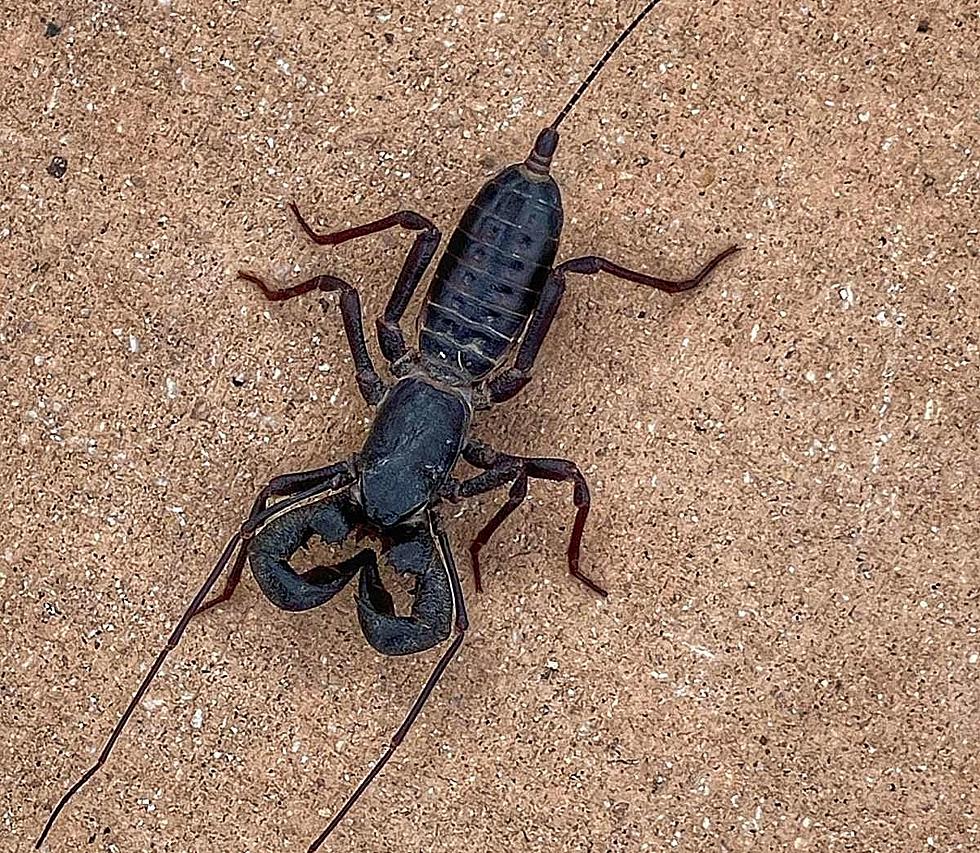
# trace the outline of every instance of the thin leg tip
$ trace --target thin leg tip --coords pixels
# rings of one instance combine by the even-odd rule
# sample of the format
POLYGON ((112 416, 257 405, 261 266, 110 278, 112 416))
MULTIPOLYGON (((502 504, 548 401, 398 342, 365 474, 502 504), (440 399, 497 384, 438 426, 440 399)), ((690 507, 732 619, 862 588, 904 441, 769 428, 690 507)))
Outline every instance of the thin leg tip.
POLYGON ((605 599, 609 595, 608 591, 576 568, 570 571, 571 576, 601 597, 605 599))
POLYGON ((599 596, 604 599, 609 597, 609 592, 604 588, 598 585, 597 583, 589 581, 585 581, 586 585, 591 589, 599 596))
POLYGON ((42 847, 53 825, 53 821, 50 817, 36 841, 34 845, 34 850, 40 850, 42 847))

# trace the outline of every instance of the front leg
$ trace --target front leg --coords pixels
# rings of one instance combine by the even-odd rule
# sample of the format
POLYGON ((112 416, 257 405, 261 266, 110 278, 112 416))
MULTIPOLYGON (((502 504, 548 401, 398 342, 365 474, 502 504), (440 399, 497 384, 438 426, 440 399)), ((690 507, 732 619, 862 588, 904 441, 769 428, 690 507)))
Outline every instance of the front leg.
MULTIPOLYGON (((430 675, 382 755, 324 829, 308 848, 308 853, 315 853, 340 823, 392 757, 411 729, 437 684, 462 645, 468 624, 461 584, 448 539, 439 522, 431 510, 426 510, 426 518, 429 535, 429 547, 436 546, 427 568, 422 568, 426 558, 426 546, 412 554, 413 545, 403 553, 389 554, 389 560, 401 565, 403 571, 420 570, 428 583, 438 575, 445 576, 450 595, 448 605, 455 631, 455 636, 435 665, 430 675)), ((367 623, 371 636, 378 640, 387 634, 392 624, 389 620, 393 618, 390 595, 381 587, 379 579, 373 578, 368 581, 362 597, 366 602, 362 628, 367 623)), ((378 649, 384 653, 400 654, 406 638, 414 629, 408 624, 393 643, 378 649)), ((440 585, 429 585, 427 595, 440 599, 438 614, 447 612, 440 585)), ((423 532, 417 528, 402 544, 416 540, 423 532)), ((416 590, 417 601, 423 595, 421 577, 416 590)), ((414 631, 420 636, 425 627, 415 623, 414 631)), ((420 605, 419 613, 430 608, 426 605, 420 605)), ((362 610, 359 600, 359 616, 362 610)))
MULTIPOLYGON (((35 849, 41 849, 59 815, 74 796, 107 762, 112 751, 137 709, 141 704, 153 680, 163 666, 168 656, 177 646, 194 616, 198 612, 234 555, 246 553, 248 538, 242 531, 235 533, 228 542, 214 567, 185 610, 164 646, 160 651, 142 679, 136 691, 109 736, 95 763, 78 778, 74 782, 53 808, 35 844, 35 849)), ((284 500, 282 508, 278 506, 254 516, 254 523, 260 526, 288 508, 301 505, 306 500, 317 496, 317 489, 309 489, 284 500)), ((453 567, 453 594, 458 594, 459 584, 453 567)), ((461 628, 457 641, 450 649, 454 654, 462 640, 461 628)), ((462 624, 465 629, 465 613, 462 624)))

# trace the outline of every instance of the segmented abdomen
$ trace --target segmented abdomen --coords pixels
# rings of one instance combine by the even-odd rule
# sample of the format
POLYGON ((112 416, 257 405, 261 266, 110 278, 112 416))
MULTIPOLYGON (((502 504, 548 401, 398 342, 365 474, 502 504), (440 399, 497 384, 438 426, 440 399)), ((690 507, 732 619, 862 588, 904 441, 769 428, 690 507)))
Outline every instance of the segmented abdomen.
POLYGON ((523 333, 536 306, 557 251, 563 218, 559 188, 551 177, 532 174, 522 164, 505 169, 484 186, 462 216, 437 267, 420 320, 420 351, 424 360, 439 373, 470 385, 500 365, 523 333))

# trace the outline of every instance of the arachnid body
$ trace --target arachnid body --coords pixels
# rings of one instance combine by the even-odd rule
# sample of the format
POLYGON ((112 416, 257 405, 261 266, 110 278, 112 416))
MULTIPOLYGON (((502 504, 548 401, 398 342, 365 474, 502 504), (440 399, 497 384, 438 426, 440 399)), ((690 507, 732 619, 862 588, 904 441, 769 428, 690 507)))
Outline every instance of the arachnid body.
POLYGON ((386 655, 412 654, 432 648, 456 633, 384 754, 310 848, 316 850, 391 757, 462 642, 467 625, 461 582, 435 508, 509 485, 509 497, 470 545, 476 585, 480 589, 478 551, 526 497, 529 478, 571 483, 576 512, 567 552, 570 573, 600 595, 606 592, 581 571, 579 555, 590 500, 587 482, 576 464, 564 459, 523 457, 497 451, 469 437, 474 413, 511 399, 524 387, 564 295, 567 275, 603 273, 674 294, 694 287, 737 248, 720 252, 689 280, 672 281, 641 274, 594 255, 555 263, 563 221, 562 197, 549 169, 558 145, 558 126, 619 45, 658 2, 652 0, 611 45, 551 125, 540 132, 527 159, 503 170, 483 187, 463 215, 437 265, 421 311, 417 348, 409 348, 400 323, 441 241, 440 231, 428 218, 403 210, 368 224, 329 234, 317 234, 292 205, 292 209, 305 233, 319 245, 336 245, 398 226, 418 232, 377 327, 380 348, 395 380, 387 383, 376 370, 365 342, 359 295, 346 280, 323 274, 278 290, 253 273, 241 272, 240 277, 257 285, 269 300, 282 301, 315 291, 336 292, 361 394, 376 411, 366 442, 358 454, 328 467, 276 477, 260 492, 245 523, 232 538, 137 691, 97 761, 57 803, 37 843, 39 848, 68 799, 101 767, 151 681, 193 617, 233 595, 247 561, 264 595, 282 610, 299 611, 323 605, 357 577, 357 613, 363 633, 373 648, 386 655), (377 551, 366 547, 344 561, 299 572, 290 564, 294 554, 315 536, 331 545, 365 534, 373 535, 388 566, 415 579, 411 615, 398 615, 380 576, 377 551), (451 475, 461 458, 482 472, 461 482, 451 475), (223 593, 206 602, 209 592, 230 565, 223 593))

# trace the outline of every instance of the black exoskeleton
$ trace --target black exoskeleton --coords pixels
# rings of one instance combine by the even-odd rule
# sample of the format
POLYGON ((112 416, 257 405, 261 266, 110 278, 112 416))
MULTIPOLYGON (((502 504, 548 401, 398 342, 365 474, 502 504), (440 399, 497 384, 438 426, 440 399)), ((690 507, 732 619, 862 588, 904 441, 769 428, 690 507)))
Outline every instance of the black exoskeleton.
POLYGON ((282 301, 315 291, 336 292, 360 392, 377 409, 367 441, 354 457, 327 467, 276 477, 260 492, 245 523, 233 537, 139 687, 96 762, 57 803, 38 841, 38 848, 68 800, 101 767, 158 670, 194 616, 232 597, 247 561, 264 595, 280 609, 299 611, 321 606, 358 576, 357 610, 361 628, 370 645, 387 656, 424 652, 456 633, 382 757, 309 849, 317 850, 392 756, 462 642, 468 624, 459 576, 435 508, 442 502, 456 502, 509 484, 509 497, 469 545, 476 588, 480 590, 479 551, 524 499, 531 477, 571 483, 576 511, 567 552, 569 572, 598 594, 607 593, 580 570, 580 548, 591 499, 586 481, 575 462, 553 458, 530 458, 496 451, 469 436, 474 412, 508 400, 523 389, 562 300, 568 273, 591 275, 601 272, 673 294, 693 288, 737 248, 731 247, 716 255, 688 280, 672 281, 636 272, 597 256, 582 256, 555 265, 563 221, 561 194, 549 170, 559 142, 558 126, 619 45, 658 2, 652 0, 614 41, 551 125, 540 132, 527 159, 503 170, 482 188, 462 216, 436 268, 421 311, 417 348, 409 348, 401 327, 403 316, 439 245, 441 233, 427 217, 404 210, 367 224, 319 235, 291 205, 303 231, 318 245, 336 245, 398 226, 418 233, 377 326, 380 348, 395 380, 386 383, 376 370, 365 342, 358 292, 347 282, 329 274, 277 290, 255 274, 241 271, 240 277, 257 285, 269 300, 282 301), (315 537, 332 546, 353 537, 372 537, 375 544, 336 564, 298 571, 290 560, 315 537), (379 557, 392 571, 415 578, 411 615, 398 615, 379 571, 379 557), (460 458, 482 472, 461 482, 451 476, 460 458), (208 602, 206 597, 230 564, 223 592, 208 602))
POLYGON ((559 187, 549 173, 533 170, 525 163, 507 167, 485 185, 463 215, 439 263, 423 309, 419 344, 424 367, 432 374, 464 386, 472 386, 500 366, 524 332, 546 286, 558 248, 563 219, 559 187))

